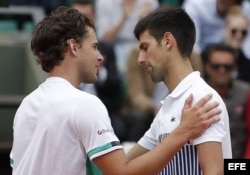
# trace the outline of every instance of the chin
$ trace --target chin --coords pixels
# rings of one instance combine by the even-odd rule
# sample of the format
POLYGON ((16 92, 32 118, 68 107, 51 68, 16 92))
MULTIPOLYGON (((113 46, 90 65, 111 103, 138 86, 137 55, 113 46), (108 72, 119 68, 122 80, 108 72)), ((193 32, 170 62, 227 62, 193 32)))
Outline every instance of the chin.
POLYGON ((89 84, 93 84, 97 82, 98 78, 97 77, 93 77, 92 79, 85 80, 84 83, 89 84))
POLYGON ((162 81, 153 77, 151 77, 151 78, 154 83, 158 83, 162 81))

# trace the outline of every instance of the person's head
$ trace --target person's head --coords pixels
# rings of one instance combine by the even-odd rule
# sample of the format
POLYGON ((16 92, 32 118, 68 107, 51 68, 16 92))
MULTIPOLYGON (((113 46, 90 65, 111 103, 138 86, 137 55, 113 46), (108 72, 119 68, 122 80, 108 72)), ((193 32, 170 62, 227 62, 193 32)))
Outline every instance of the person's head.
POLYGON ((70 6, 71 7, 78 10, 80 12, 86 15, 93 21, 95 21, 96 16, 95 13, 95 6, 93 0, 73 0, 73 1, 70 6))
POLYGON ((233 6, 237 5, 241 5, 243 1, 244 0, 217 0, 216 3, 216 7, 218 14, 222 16, 223 17, 227 14, 228 10, 233 6))
POLYGON ((61 6, 54 10, 51 15, 46 17, 36 25, 33 33, 33 37, 31 41, 31 48, 35 56, 37 56, 37 61, 41 66, 43 70, 50 73, 57 67, 62 65, 62 63, 69 63, 74 65, 78 72, 80 79, 87 82, 90 81, 92 82, 97 80, 96 75, 93 75, 95 70, 96 65, 91 65, 92 63, 94 64, 94 59, 98 61, 101 56, 97 48, 98 44, 96 37, 94 24, 87 16, 81 13, 75 9, 70 8, 61 6), (64 60, 70 56, 77 59, 70 59, 70 61, 64 60), (83 76, 85 79, 83 80, 83 76))
POLYGON ((242 12, 240 6, 233 6, 229 11, 226 16, 226 20, 224 30, 225 42, 230 45, 234 48, 236 49, 240 49, 243 43, 243 42, 247 35, 249 23, 247 18, 242 12))
POLYGON ((153 69, 150 72, 153 81, 156 82, 162 81, 162 73, 166 67, 168 61, 170 57, 174 57, 174 54, 176 54, 182 58, 186 59, 190 58, 195 40, 195 27, 193 22, 186 12, 182 8, 166 7, 161 7, 155 11, 140 20, 135 27, 134 31, 135 37, 139 40, 140 50, 140 54, 138 60, 139 64, 142 65, 147 64, 148 68, 153 69), (144 63, 146 58, 148 63, 144 63))
POLYGON ((201 54, 204 70, 205 79, 211 84, 218 87, 220 86, 222 87, 227 86, 231 83, 234 73, 237 69, 237 61, 236 63, 237 56, 235 50, 230 46, 223 43, 218 43, 214 44, 211 44, 206 47, 201 54))

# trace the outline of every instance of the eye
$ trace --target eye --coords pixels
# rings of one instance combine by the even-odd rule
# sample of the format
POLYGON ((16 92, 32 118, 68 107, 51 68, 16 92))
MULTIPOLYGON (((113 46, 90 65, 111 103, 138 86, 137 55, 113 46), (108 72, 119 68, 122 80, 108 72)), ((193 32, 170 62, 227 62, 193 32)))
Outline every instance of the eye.
POLYGON ((147 51, 148 47, 147 45, 141 45, 140 49, 143 51, 147 51))
POLYGON ((98 44, 94 44, 93 47, 95 50, 98 50, 98 44))

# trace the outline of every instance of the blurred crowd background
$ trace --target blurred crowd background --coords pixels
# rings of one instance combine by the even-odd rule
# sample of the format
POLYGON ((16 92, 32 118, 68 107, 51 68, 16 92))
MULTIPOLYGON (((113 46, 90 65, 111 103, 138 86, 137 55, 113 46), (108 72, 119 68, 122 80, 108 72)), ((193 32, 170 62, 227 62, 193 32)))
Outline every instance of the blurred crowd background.
POLYGON ((160 101, 164 99, 168 93, 163 83, 155 84, 136 62, 139 52, 138 44, 133 33, 133 29, 138 20, 161 6, 178 7, 184 8, 193 20, 196 28, 196 41, 191 58, 192 65, 195 71, 200 71, 205 80, 221 95, 227 107, 229 115, 233 154, 233 158, 250 158, 250 58, 250 0, 0 0, 0 175, 11 175, 11 170, 9 163, 9 154, 12 144, 12 131, 13 119, 18 106, 23 98, 48 77, 37 64, 30 48, 30 42, 33 29, 38 22, 59 6, 70 6, 89 16, 95 22, 97 36, 100 43, 99 48, 105 59, 104 63, 100 68, 98 75, 100 79, 94 84, 80 84, 79 89, 92 93, 99 97, 107 107, 114 130, 121 141, 126 146, 137 141, 149 127, 161 104, 160 101))

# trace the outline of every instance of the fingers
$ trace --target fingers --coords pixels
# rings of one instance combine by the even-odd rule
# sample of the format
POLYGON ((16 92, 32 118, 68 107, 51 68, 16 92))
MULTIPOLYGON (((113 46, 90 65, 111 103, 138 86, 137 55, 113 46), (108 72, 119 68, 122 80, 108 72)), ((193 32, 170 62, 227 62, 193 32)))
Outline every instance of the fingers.
POLYGON ((193 100, 193 94, 190 94, 186 100, 185 99, 184 107, 182 108, 186 109, 190 108, 193 100))
POLYGON ((207 95, 200 99, 195 105, 197 107, 202 107, 212 98, 212 94, 207 94, 207 95))
POLYGON ((215 101, 215 102, 210 103, 205 105, 204 107, 204 111, 207 112, 212 110, 216 108, 217 106, 218 108, 219 103, 215 101))
POLYGON ((220 119, 220 117, 218 115, 222 112, 218 107, 217 109, 218 103, 214 102, 213 104, 207 105, 211 107, 205 114, 203 117, 203 122, 204 120, 205 125, 207 125, 207 127, 219 121, 220 119))
POLYGON ((190 138, 194 138, 202 134, 208 127, 217 122, 220 120, 219 116, 218 116, 221 112, 222 111, 218 108, 219 104, 220 103, 213 101, 211 102, 207 102, 212 98, 212 94, 208 94, 202 98, 196 103, 191 107, 191 105, 193 100, 193 96, 191 93, 190 95, 185 101, 184 106, 182 112, 182 117, 181 121, 182 129, 186 130, 186 133, 190 135, 190 138))

